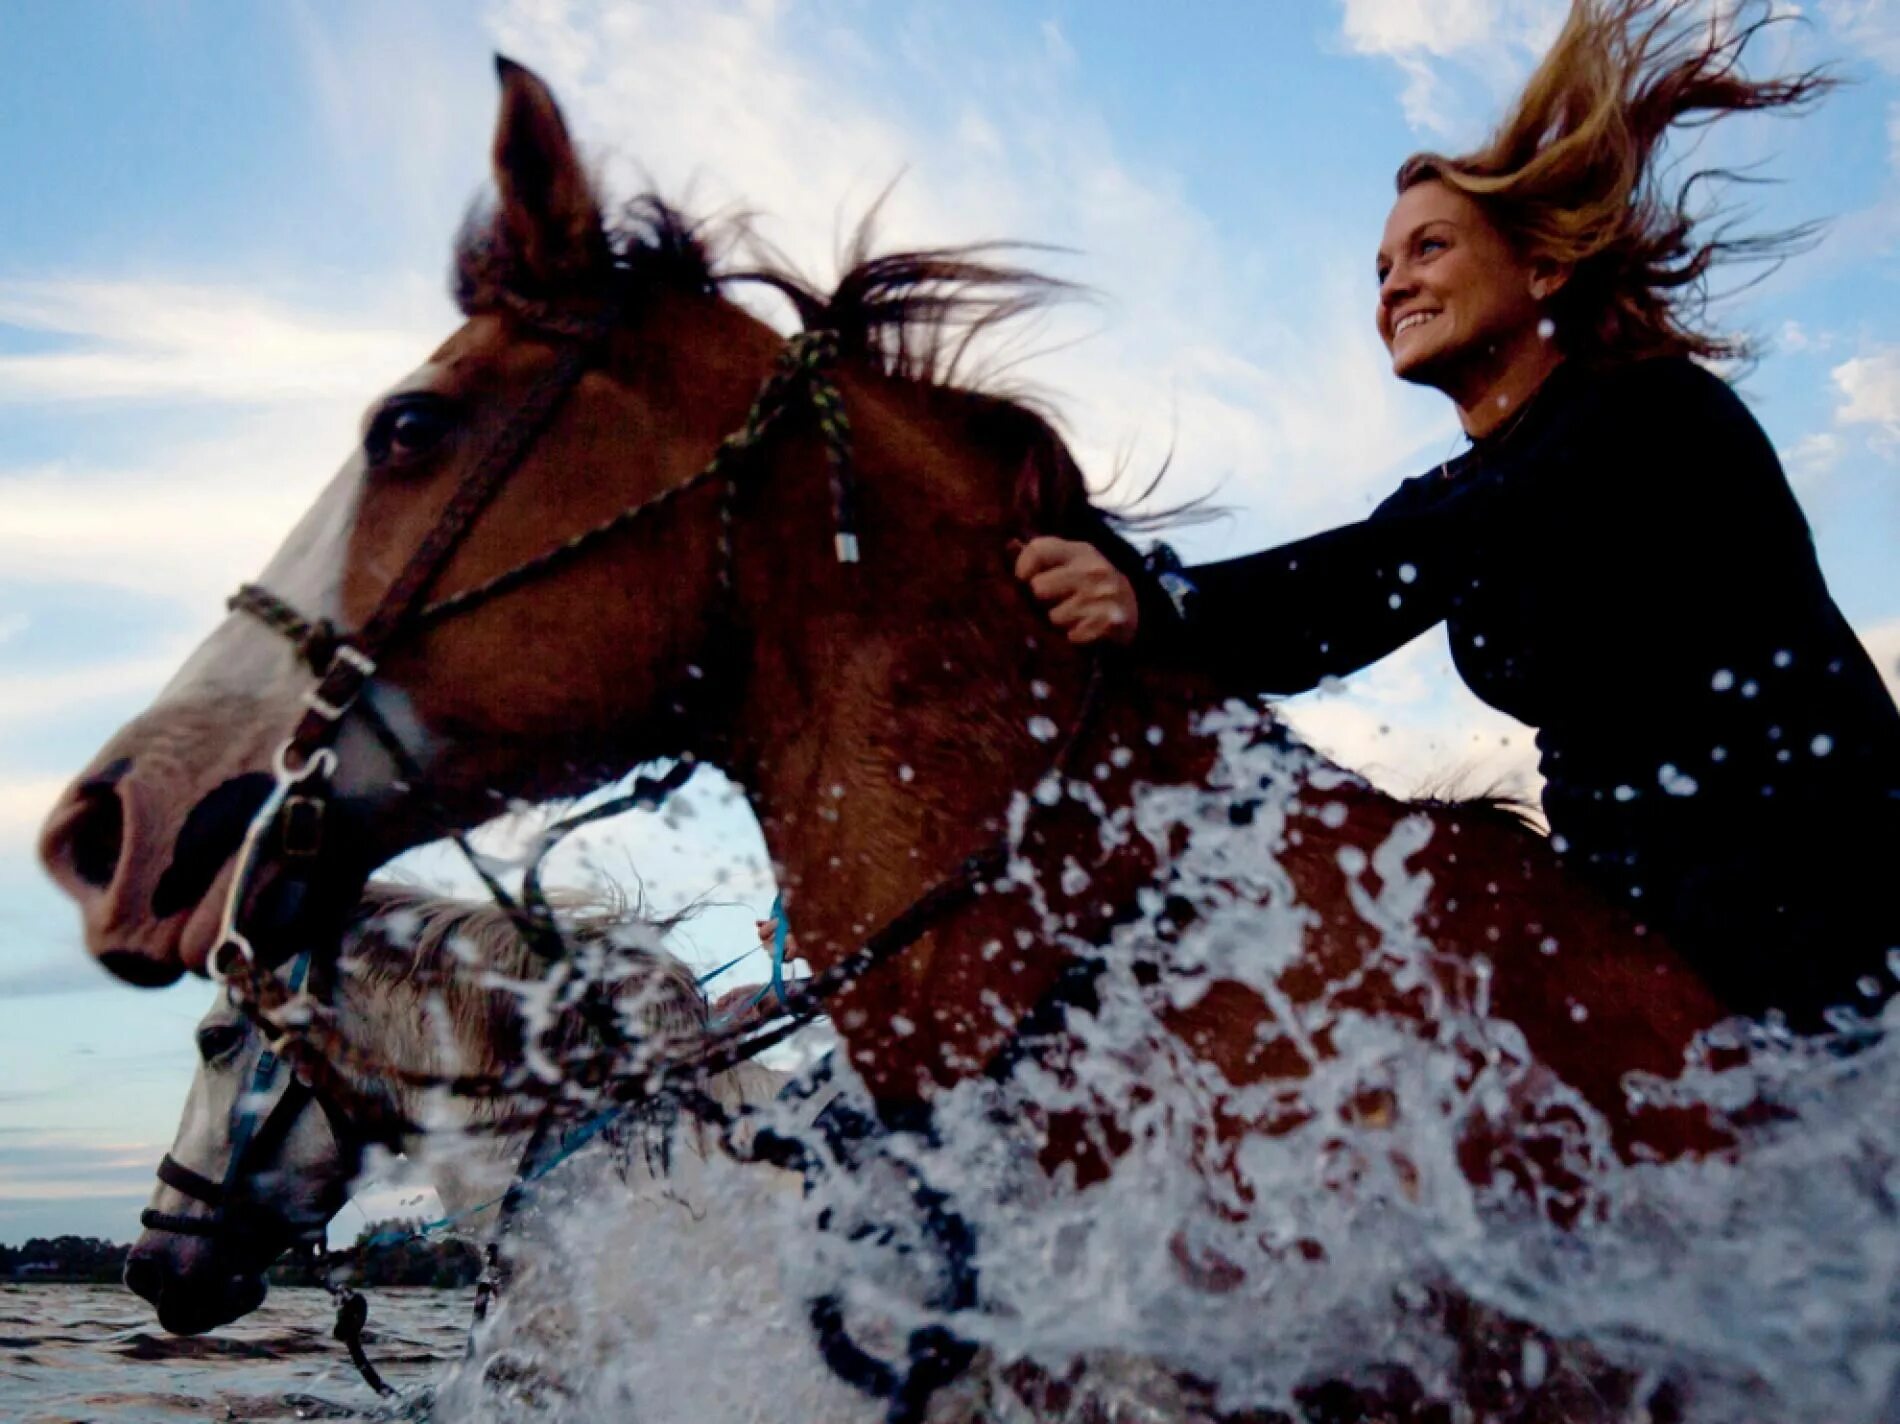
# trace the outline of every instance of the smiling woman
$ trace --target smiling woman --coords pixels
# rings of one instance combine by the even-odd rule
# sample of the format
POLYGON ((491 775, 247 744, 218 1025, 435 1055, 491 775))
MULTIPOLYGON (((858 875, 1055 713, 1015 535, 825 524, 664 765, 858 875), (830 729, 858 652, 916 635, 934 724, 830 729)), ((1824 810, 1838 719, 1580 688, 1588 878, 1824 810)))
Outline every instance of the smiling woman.
POLYGON ((1704 277, 1723 256, 1782 254, 1799 236, 1738 241, 1705 235, 1689 203, 1700 173, 1670 202, 1659 189, 1660 146, 1670 129, 1744 111, 1800 108, 1832 87, 1820 71, 1756 81, 1740 70, 1744 51, 1776 20, 1770 7, 1745 5, 1720 20, 1688 0, 1574 0, 1562 31, 1492 139, 1461 159, 1421 153, 1404 162, 1378 254, 1378 327, 1397 377, 1447 394, 1473 443, 1470 452, 1402 485, 1368 520, 1254 556, 1133 583, 1089 546, 1039 539, 1017 565, 1074 641, 1132 641, 1145 656, 1211 671, 1237 693, 1295 693, 1373 662, 1443 621, 1462 677, 1488 703, 1537 728, 1546 815, 1568 864, 1680 944, 1730 1007, 1754 1014, 1781 1009, 1812 1029, 1834 1005, 1871 1011, 1892 992, 1900 922, 1881 869, 1900 837, 1900 713, 1826 587, 1803 516, 1762 430, 1722 380, 1687 359, 1735 356, 1743 344, 1703 329, 1704 277))

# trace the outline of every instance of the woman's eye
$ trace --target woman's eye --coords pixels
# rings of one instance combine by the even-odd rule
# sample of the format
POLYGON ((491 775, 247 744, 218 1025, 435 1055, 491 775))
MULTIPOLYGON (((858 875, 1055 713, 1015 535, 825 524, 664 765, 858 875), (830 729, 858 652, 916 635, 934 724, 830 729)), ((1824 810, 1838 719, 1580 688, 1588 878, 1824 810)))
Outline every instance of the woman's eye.
POLYGON ((1433 237, 1428 237, 1420 240, 1417 251, 1422 255, 1427 255, 1444 249, 1447 245, 1444 239, 1433 237))
POLYGON ((234 1023, 225 1023, 206 1026, 197 1034, 197 1043, 201 1058, 205 1063, 212 1063, 224 1057, 236 1049, 243 1039, 244 1031, 241 1025, 234 1023))
POLYGON ((444 401, 434 397, 412 397, 392 402, 377 414, 365 439, 365 453, 372 464, 400 462, 416 458, 430 451, 450 432, 454 423, 453 411, 444 401))

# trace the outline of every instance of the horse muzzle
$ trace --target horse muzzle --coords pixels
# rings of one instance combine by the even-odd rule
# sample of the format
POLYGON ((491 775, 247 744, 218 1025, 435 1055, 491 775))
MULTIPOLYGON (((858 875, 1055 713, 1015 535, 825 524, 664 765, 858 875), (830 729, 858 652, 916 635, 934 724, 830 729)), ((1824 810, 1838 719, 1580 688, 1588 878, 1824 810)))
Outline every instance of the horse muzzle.
POLYGON ((143 1242, 129 1255, 123 1274, 124 1285, 156 1308, 160 1325, 171 1334, 189 1336, 205 1333, 249 1314, 262 1304, 269 1292, 261 1273, 233 1272, 220 1259, 219 1252, 206 1253, 201 1263, 181 1264, 163 1249, 148 1249, 143 1242))

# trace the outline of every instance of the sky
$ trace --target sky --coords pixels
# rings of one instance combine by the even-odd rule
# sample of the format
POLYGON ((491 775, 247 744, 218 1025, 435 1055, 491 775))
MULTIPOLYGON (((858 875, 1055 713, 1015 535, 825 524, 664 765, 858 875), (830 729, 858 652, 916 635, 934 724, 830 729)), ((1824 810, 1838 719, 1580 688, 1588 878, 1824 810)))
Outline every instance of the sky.
MULTIPOLYGON (((1010 238, 1052 246, 1035 261, 1093 293, 1022 338, 1020 373, 1054 403, 1085 470, 1132 485, 1168 459, 1167 499, 1208 492, 1228 513, 1173 540, 1190 559, 1242 553, 1361 516, 1400 480, 1461 448, 1449 404, 1392 379, 1373 329, 1373 255, 1398 161, 1420 147, 1456 151, 1479 140, 1562 17, 1556 0, 1221 0, 1167 8, 1129 0, 490 0, 277 0, 12 0, 0 8, 0 169, 11 189, 0 211, 0 1242, 67 1231, 130 1239, 192 1072, 191 1026, 211 998, 203 981, 140 992, 111 981, 81 953, 76 917, 32 861, 33 832, 62 786, 160 685, 348 453, 363 404, 420 360, 457 321, 445 290, 450 234, 485 180, 497 50, 544 74, 611 192, 653 185, 698 213, 752 212, 763 235, 809 271, 828 274, 858 216, 893 182, 880 230, 890 245, 1010 238)), ((1900 0, 1804 0, 1764 61, 1837 63, 1851 83, 1808 118, 1736 120, 1679 158, 1774 179, 1736 193, 1758 229, 1825 219, 1820 244, 1716 308, 1724 326, 1756 336, 1764 354, 1740 388, 1783 455, 1836 598, 1891 680, 1900 673, 1900 0)), ((1338 688, 1293 701, 1285 711, 1320 746, 1398 792, 1446 779, 1532 787, 1530 735, 1461 688, 1437 631, 1338 688)), ((677 947, 705 966, 739 953, 772 894, 756 831, 735 798, 714 788, 666 818, 641 817, 595 840, 587 862, 641 881, 659 907, 711 898, 677 947)), ((426 852, 414 873, 447 874, 426 852)))

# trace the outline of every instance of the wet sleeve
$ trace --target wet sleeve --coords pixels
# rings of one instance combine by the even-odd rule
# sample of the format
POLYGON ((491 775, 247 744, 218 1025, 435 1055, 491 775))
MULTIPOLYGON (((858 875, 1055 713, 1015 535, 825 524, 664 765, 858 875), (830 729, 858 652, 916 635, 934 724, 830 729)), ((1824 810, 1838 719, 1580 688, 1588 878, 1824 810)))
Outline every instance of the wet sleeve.
POLYGON ((1260 553, 1184 570, 1189 588, 1171 593, 1153 574, 1135 581, 1140 607, 1137 654, 1212 677, 1229 696, 1289 695, 1311 689, 1328 677, 1344 676, 1382 658, 1446 617, 1469 578, 1469 558, 1456 521, 1441 511, 1415 508, 1402 491, 1367 519, 1260 553))

